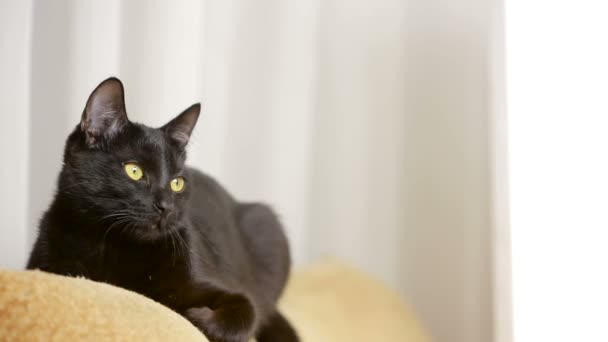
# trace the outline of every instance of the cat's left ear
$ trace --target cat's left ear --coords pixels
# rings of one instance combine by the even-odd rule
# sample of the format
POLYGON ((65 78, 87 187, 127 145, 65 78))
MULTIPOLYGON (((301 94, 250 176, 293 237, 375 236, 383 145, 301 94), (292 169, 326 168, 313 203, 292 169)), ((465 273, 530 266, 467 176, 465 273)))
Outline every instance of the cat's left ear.
POLYGON ((200 113, 201 107, 200 103, 196 103, 188 108, 161 128, 162 130, 166 132, 169 136, 177 145, 180 149, 184 149, 188 142, 200 113))

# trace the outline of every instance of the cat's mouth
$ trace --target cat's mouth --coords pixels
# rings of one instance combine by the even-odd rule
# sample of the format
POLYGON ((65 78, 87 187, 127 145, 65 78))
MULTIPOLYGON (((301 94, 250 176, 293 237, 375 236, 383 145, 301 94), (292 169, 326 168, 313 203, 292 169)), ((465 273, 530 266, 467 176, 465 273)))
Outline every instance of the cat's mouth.
POLYGON ((162 216, 158 216, 156 219, 152 220, 151 227, 152 230, 159 230, 161 229, 162 221, 162 216))
POLYGON ((153 219, 151 223, 150 228, 155 231, 164 231, 169 229, 170 228, 168 224, 168 217, 165 215, 159 215, 159 216, 153 219))
POLYGON ((174 228, 174 223, 173 216, 168 213, 164 215, 153 215, 147 214, 133 215, 130 221, 123 224, 123 231, 137 240, 146 241, 150 241, 160 239, 171 233, 174 228))
POLYGON ((166 219, 158 218, 151 219, 141 222, 135 225, 135 229, 131 229, 127 230, 131 236, 137 240, 144 241, 152 241, 160 239, 169 234, 171 230, 171 226, 166 219))
POLYGON ((161 219, 152 224, 151 229, 154 231, 163 232, 169 229, 169 227, 165 220, 163 220, 161 219))

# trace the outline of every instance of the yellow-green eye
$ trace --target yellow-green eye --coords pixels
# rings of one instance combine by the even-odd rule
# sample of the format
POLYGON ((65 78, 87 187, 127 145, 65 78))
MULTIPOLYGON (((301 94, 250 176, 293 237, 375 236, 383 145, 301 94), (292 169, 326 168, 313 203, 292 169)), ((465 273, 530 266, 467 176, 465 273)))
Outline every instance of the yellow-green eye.
POLYGON ((170 186, 173 192, 180 192, 184 189, 185 183, 185 181, 183 177, 178 177, 170 181, 170 186))
POLYGON ((143 176, 143 170, 138 164, 132 163, 126 163, 124 166, 125 171, 130 178, 136 181, 140 180, 143 176))

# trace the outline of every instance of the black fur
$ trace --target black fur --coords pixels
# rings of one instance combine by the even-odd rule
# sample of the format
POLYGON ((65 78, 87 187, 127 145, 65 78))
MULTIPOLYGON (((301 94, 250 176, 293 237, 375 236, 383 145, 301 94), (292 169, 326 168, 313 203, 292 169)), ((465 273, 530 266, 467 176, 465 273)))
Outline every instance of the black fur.
POLYGON ((145 295, 171 308, 186 317, 212 341, 227 342, 243 342, 256 335, 262 341, 292 342, 298 340, 294 331, 276 310, 276 303, 287 280, 290 264, 288 245, 280 223, 270 208, 262 204, 237 203, 220 185, 207 175, 185 166, 185 148, 200 111, 198 104, 189 108, 162 128, 156 129, 128 121, 125 109, 123 86, 118 79, 110 78, 99 85, 92 93, 83 112, 81 124, 69 135, 65 148, 64 160, 54 200, 40 222, 39 235, 26 268, 74 276, 79 276, 116 285, 145 295), (131 180, 124 171, 124 163, 136 162, 144 169, 144 177, 138 181, 131 180), (168 185, 177 175, 186 178, 185 189, 177 194, 168 185))

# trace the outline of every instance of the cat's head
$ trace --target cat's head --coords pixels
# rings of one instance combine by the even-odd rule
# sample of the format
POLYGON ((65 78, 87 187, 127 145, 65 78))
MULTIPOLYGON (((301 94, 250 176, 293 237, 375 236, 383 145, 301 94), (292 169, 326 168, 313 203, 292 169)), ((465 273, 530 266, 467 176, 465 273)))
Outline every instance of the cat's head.
POLYGON ((73 214, 91 223, 91 227, 121 231, 127 236, 141 240, 156 240, 179 228, 190 189, 188 172, 184 164, 186 156, 185 149, 200 112, 200 104, 194 104, 160 128, 153 128, 129 121, 125 107, 123 84, 117 78, 109 78, 101 83, 91 94, 86 104, 80 123, 68 139, 65 151, 63 168, 59 180, 58 196, 69 199, 73 214))

